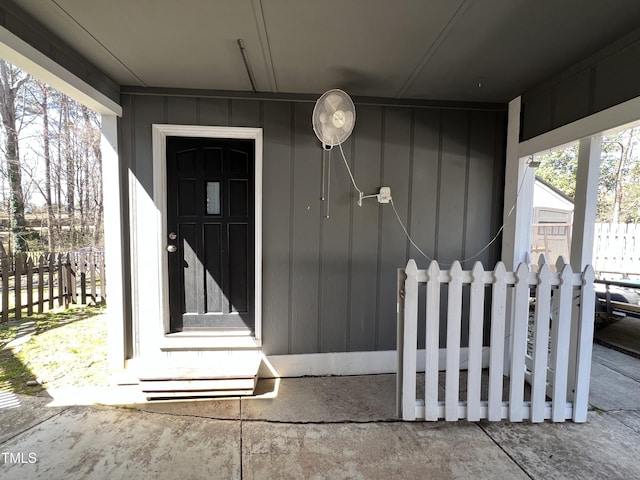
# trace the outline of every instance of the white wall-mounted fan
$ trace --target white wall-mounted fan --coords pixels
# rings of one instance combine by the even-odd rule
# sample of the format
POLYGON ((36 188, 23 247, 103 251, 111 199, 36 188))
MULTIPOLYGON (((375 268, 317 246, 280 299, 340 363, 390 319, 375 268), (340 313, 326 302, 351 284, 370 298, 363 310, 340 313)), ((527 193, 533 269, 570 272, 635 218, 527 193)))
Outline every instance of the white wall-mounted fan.
POLYGON ((347 93, 339 89, 333 89, 324 93, 317 101, 314 108, 312 117, 313 129, 318 138, 322 143, 324 148, 328 150, 337 145, 341 144, 349 137, 353 130, 355 123, 355 107, 353 102, 347 93))

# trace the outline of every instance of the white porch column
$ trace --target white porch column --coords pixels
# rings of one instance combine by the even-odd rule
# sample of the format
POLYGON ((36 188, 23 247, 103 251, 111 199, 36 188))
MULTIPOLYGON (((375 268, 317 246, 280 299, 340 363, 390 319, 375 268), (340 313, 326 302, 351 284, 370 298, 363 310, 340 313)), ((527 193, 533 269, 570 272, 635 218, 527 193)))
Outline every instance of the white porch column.
MULTIPOLYGON (((528 167, 526 158, 520 158, 520 121, 521 97, 510 101, 508 115, 507 144, 506 155, 505 178, 504 210, 503 217, 504 227, 502 241, 502 259, 508 271, 515 271, 520 263, 528 260, 530 250, 533 192, 535 176, 535 170, 528 167)), ((515 313, 512 308, 513 298, 507 304, 505 338, 512 338, 512 333, 514 329, 515 313)), ((512 345, 510 341, 505 343, 503 368, 507 375, 510 370, 512 351, 512 345)))
POLYGON ((520 96, 509 103, 505 176, 504 213, 503 219, 504 225, 502 244, 502 260, 509 271, 515 270, 520 262, 526 261, 530 251, 533 191, 535 176, 534 170, 527 166, 527 158, 520 158, 520 116, 521 100, 520 96))
MULTIPOLYGON (((602 134, 580 140, 579 146, 578 163, 576 178, 576 191, 574 201, 574 212, 570 261, 571 266, 574 272, 581 272, 592 262, 594 242, 594 235, 600 167, 602 134)), ((583 386, 588 392, 588 382, 591 359, 591 341, 584 345, 579 344, 580 332, 583 327, 580 323, 581 317, 578 305, 574 305, 572 317, 571 337, 569 347, 569 369, 567 389, 567 398, 572 401, 576 399, 575 394, 577 386, 576 368, 587 369, 586 379, 587 385, 583 386), (578 359, 585 363, 579 366, 578 359)), ((582 306, 593 310, 594 306, 582 306)))
POLYGON ((102 125, 101 148, 102 155, 104 224, 105 261, 108 280, 108 358, 109 368, 111 372, 121 371, 125 365, 125 325, 126 315, 124 301, 124 289, 125 285, 123 263, 124 256, 121 199, 120 165, 117 146, 117 115, 102 114, 102 125))
POLYGON ((592 264, 594 242, 598 187, 599 181, 602 135, 597 135, 580 141, 579 146, 578 165, 576 179, 576 189, 574 203, 574 213, 570 259, 570 263, 574 271, 582 271, 587 265, 592 264))

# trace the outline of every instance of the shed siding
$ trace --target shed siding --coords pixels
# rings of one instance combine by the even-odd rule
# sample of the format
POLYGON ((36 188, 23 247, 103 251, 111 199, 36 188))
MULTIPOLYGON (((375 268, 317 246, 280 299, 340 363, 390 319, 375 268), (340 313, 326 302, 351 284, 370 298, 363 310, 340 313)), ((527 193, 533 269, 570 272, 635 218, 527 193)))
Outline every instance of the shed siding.
POLYGON ((522 107, 521 140, 527 140, 536 136, 634 98, 640 96, 640 28, 560 74, 529 90, 522 95, 522 107))
MULTIPOLYGON (((260 127, 264 129, 263 184, 263 352, 273 354, 385 350, 396 348, 396 269, 413 256, 424 269, 428 263, 408 242, 395 218, 391 205, 380 205, 372 198, 359 208, 338 147, 325 154, 311 128, 312 101, 205 98, 124 93, 122 100, 126 113, 121 120, 123 160, 148 194, 153 195, 151 123, 173 123, 260 127), (325 218, 326 206, 321 200, 323 154, 331 165, 331 188, 329 218, 325 218)), ((399 215, 425 253, 446 263, 475 253, 490 240, 500 226, 501 196, 494 193, 503 191, 505 111, 363 105, 356 104, 357 120, 353 135, 342 145, 359 187, 367 193, 375 193, 380 186, 389 186, 399 215)), ((499 246, 494 246, 478 257, 488 265, 499 259, 499 246)), ((133 265, 133 282, 142 271, 142 266, 133 265)))

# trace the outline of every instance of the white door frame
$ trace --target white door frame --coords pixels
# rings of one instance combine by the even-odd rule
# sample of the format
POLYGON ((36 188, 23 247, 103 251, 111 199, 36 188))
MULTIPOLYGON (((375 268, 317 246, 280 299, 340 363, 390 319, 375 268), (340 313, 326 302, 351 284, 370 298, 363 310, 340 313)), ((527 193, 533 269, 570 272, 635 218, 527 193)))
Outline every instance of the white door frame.
MULTIPOLYGON (((262 175, 263 138, 262 128, 158 124, 152 124, 154 182, 153 195, 157 214, 156 223, 157 232, 155 245, 145 245, 145 248, 156 248, 159 265, 158 274, 158 304, 161 321, 160 325, 154 322, 161 335, 159 346, 161 350, 216 348, 243 348, 260 346, 262 338, 262 175), (254 195, 255 249, 254 275, 255 281, 255 321, 254 336, 234 332, 190 332, 170 333, 168 282, 167 245, 166 205, 167 201, 166 178, 166 140, 168 136, 187 137, 247 139, 255 141, 254 195)), ((140 337, 154 334, 141 327, 140 337)))

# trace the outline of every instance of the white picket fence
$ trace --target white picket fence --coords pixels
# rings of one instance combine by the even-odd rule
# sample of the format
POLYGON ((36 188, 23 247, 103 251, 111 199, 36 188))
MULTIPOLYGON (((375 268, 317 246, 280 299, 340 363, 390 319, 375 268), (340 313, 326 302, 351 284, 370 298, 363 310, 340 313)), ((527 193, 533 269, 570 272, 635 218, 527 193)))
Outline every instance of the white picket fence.
POLYGON ((640 224, 621 224, 595 223, 594 261, 594 267, 596 272, 611 272, 620 273, 624 276, 633 275, 640 275, 640 224))
POLYGON ((552 272, 542 255, 536 273, 522 262, 515 272, 507 272, 503 263, 498 263, 493 271, 486 271, 478 261, 471 271, 463 271, 459 262, 455 262, 449 270, 440 270, 438 263, 433 261, 427 270, 419 270, 414 260, 410 260, 405 269, 398 270, 398 415, 405 420, 423 419, 428 421, 465 419, 476 422, 480 419, 541 422, 548 418, 557 423, 571 418, 574 422, 585 422, 587 417, 594 317, 594 271, 589 265, 582 273, 574 273, 562 256, 556 264, 557 273, 552 272), (425 284, 426 306, 421 321, 425 321, 425 350, 418 350, 418 325, 419 287, 425 284), (447 303, 442 318, 446 318, 446 348, 439 348, 441 322, 441 289, 444 285, 447 289, 447 303), (417 377, 424 370, 424 397, 417 398, 417 377), (468 325, 468 347, 461 348, 462 324, 468 325), (490 327, 489 345, 483 345, 483 332, 490 327), (444 371, 444 385, 439 385, 439 369, 444 371), (485 310, 485 294, 487 287, 491 292, 485 310), (531 299, 535 299, 535 309, 530 310, 531 299), (467 369, 466 380, 460 373, 467 369))

